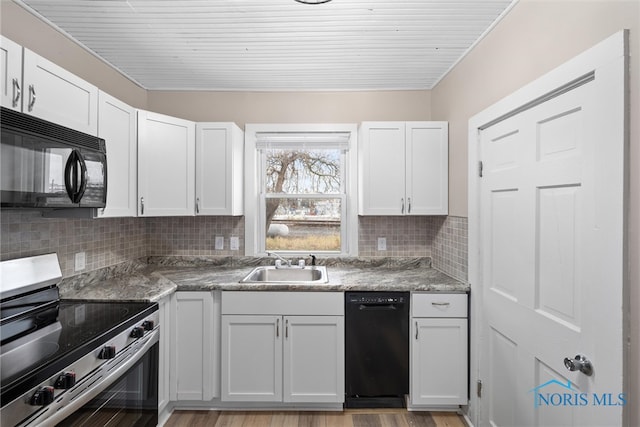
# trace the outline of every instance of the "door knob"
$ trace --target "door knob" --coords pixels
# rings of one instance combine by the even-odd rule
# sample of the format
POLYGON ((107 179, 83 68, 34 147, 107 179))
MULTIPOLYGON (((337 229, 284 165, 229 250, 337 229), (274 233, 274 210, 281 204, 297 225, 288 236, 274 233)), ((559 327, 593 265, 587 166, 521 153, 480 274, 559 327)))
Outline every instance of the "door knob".
POLYGON ((569 358, 564 358, 564 364, 566 368, 570 371, 576 371, 578 370, 588 376, 591 376, 593 373, 593 367, 590 361, 583 355, 576 355, 573 359, 569 358))

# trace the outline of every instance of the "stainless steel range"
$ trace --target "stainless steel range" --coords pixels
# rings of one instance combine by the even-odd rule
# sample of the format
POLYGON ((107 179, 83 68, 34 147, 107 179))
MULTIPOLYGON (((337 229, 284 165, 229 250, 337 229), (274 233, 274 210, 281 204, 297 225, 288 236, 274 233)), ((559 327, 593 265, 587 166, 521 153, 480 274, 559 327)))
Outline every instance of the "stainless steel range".
POLYGON ((56 253, 39 256, 0 262, 0 361, 1 393, 0 426, 81 425, 94 426, 156 426, 158 421, 157 410, 158 397, 159 317, 157 304, 144 302, 102 302, 59 299, 58 284, 62 277, 56 253))

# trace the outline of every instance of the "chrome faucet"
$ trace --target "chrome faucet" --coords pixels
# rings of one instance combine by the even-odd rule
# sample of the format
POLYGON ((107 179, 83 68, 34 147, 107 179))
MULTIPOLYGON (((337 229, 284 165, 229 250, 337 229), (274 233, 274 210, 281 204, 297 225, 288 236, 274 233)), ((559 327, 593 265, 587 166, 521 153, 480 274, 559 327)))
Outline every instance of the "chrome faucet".
POLYGON ((291 260, 287 260, 278 254, 274 252, 267 252, 265 253, 269 256, 274 256, 281 260, 282 261, 287 264, 288 267, 291 267, 291 260))

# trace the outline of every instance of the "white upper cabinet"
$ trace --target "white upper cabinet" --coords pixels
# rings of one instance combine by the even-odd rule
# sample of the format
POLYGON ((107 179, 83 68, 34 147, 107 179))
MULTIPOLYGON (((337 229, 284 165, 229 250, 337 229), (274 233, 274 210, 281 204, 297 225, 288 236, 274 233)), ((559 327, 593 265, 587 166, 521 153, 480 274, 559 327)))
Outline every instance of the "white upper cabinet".
POLYGON ((98 209, 98 217, 136 217, 137 165, 137 122, 136 109, 101 91, 99 91, 99 117, 98 136, 106 141, 108 167, 107 172, 107 199, 105 209, 98 209))
POLYGON ((360 191, 359 215, 400 215, 405 214, 401 209, 405 196, 405 122, 381 122, 379 123, 362 123, 359 134, 361 139, 359 149, 360 191))
POLYGON ((1 91, 0 104, 4 107, 19 111, 22 109, 22 47, 14 42, 4 37, 0 36, 0 64, 2 72, 0 76, 1 81, 0 86, 1 91))
POLYGON ((233 123, 196 123, 196 215, 230 215, 234 216, 243 215, 243 175, 244 135, 241 129, 233 123))
POLYGON ((361 125, 360 132, 359 163, 360 172, 359 214, 392 216, 403 215, 447 215, 448 209, 448 122, 366 122, 361 125))
POLYGON ((98 127, 98 88, 59 66, 27 49, 20 46, 3 36, 1 39, 2 69, 8 71, 2 75, 2 106, 26 113, 45 120, 82 132, 93 135, 97 135, 98 127))
POLYGON ((138 216, 189 216, 195 214, 195 123, 185 120, 146 111, 138 110, 138 216))
POLYGON ((407 213, 415 215, 448 215, 448 122, 407 122, 405 126, 405 145, 406 159, 405 192, 407 200, 407 213))
POLYGON ((23 52, 23 112, 91 135, 97 135, 98 103, 98 89, 94 86, 64 69, 25 48, 23 52))

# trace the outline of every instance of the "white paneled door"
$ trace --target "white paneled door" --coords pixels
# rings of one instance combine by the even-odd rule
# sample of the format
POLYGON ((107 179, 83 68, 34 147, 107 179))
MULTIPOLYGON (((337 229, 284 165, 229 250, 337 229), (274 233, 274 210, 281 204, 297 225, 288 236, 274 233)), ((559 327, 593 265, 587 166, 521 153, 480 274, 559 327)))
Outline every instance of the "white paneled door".
MULTIPOLYGON (((576 79, 561 80, 575 73, 576 65, 545 79, 552 89, 543 100, 534 93, 545 85, 534 85, 530 92, 532 103, 491 123, 479 131, 479 156, 482 163, 482 177, 478 179, 479 208, 478 279, 482 289, 481 342, 479 374, 484 391, 480 400, 480 425, 503 426, 598 426, 621 425, 623 409, 628 400, 623 387, 624 149, 623 54, 618 60, 606 61, 576 79), (584 355, 591 363, 592 373, 586 364, 574 360, 577 355, 584 355)), ((515 95, 525 100, 523 91, 515 95)))

